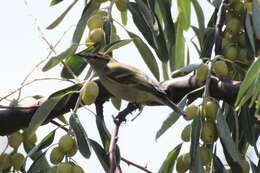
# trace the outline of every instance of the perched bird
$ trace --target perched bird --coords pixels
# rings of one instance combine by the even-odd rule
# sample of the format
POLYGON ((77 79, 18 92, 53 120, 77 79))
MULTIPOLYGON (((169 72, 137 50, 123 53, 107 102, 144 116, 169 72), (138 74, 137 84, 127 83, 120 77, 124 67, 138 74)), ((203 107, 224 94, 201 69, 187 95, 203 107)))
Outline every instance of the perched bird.
POLYGON ((135 103, 143 105, 154 105, 159 104, 166 105, 172 108, 176 112, 185 116, 185 112, 170 100, 165 92, 159 88, 159 83, 154 81, 141 71, 135 67, 120 63, 111 57, 107 55, 102 55, 98 54, 92 55, 82 55, 78 54, 84 57, 94 70, 99 78, 103 86, 112 94, 116 97, 129 101, 131 103, 135 103))

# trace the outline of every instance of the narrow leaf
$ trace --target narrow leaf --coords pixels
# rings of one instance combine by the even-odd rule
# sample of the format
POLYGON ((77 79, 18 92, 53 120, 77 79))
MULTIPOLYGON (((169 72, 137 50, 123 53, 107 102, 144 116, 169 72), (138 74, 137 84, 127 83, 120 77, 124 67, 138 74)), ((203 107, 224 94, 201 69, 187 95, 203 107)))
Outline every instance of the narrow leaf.
POLYGON ((255 47, 254 34, 252 25, 251 21, 250 14, 247 13, 246 16, 245 23, 245 27, 247 36, 249 39, 249 41, 252 47, 254 54, 255 56, 255 49, 256 51, 255 47))
POLYGON ((244 95, 251 85, 256 79, 259 76, 260 72, 260 58, 256 58, 258 59, 252 64, 248 70, 246 75, 241 85, 240 86, 239 92, 236 100, 236 104, 234 105, 238 105, 244 95))
POLYGON ((126 11, 122 11, 121 14, 121 21, 124 26, 128 25, 127 24, 128 18, 127 13, 127 9, 126 11))
POLYGON ((68 13, 76 3, 78 0, 74 0, 65 10, 60 16, 49 25, 46 29, 52 29, 56 27, 57 26, 59 26, 57 25, 61 23, 61 22, 68 13))
POLYGON ((114 107, 118 110, 120 110, 121 104, 121 99, 117 97, 113 97, 112 96, 111 101, 114 107))
POLYGON ((52 0, 50 4, 50 6, 53 6, 63 1, 64 0, 52 0))
POLYGON ((183 28, 184 30, 188 30, 188 29, 190 26, 190 20, 191 10, 190 6, 191 6, 190 4, 190 0, 178 0, 178 5, 179 13, 179 17, 181 14, 181 19, 183 24, 183 28))
POLYGON ((104 48, 105 55, 106 54, 112 52, 112 51, 124 46, 128 44, 133 40, 131 39, 127 39, 123 40, 119 40, 111 43, 104 48))
MULTIPOLYGON (((181 116, 175 112, 172 112, 163 123, 158 131, 157 131, 155 139, 157 140, 160 136, 166 132, 179 118, 181 116)), ((184 108, 185 105, 187 101, 187 96, 186 96, 178 103, 178 107, 183 108, 184 108)))
POLYGON ((50 98, 46 101, 37 109, 32 118, 29 125, 28 130, 28 137, 32 137, 30 136, 33 135, 39 126, 45 121, 47 117, 51 112, 58 102, 60 101, 61 97, 54 97, 50 98))
POLYGON ((172 151, 169 152, 167 156, 159 170, 158 173, 172 173, 174 165, 178 155, 179 155, 180 149, 181 151, 182 144, 179 144, 179 145, 175 147, 172 151))
POLYGON ((205 28, 205 20, 202 8, 201 7, 197 0, 191 0, 192 3, 196 13, 197 17, 198 24, 199 28, 200 29, 204 30, 205 28))
POLYGON ((223 164, 217 155, 214 154, 213 157, 213 165, 214 169, 213 173, 225 173, 225 168, 223 164))
POLYGON ((97 156, 97 159, 98 157, 100 163, 105 171, 105 172, 109 172, 109 161, 108 156, 103 148, 95 141, 90 139, 90 143, 94 151, 97 156))
POLYGON ((171 77, 173 78, 186 75, 192 72, 197 69, 202 65, 200 64, 190 64, 188 65, 183 67, 172 72, 171 77))
POLYGON ((175 52, 175 65, 174 63, 175 69, 177 69, 183 67, 185 64, 185 42, 183 34, 183 21, 179 18, 177 23, 176 40, 175 47, 176 45, 175 52))
POLYGON ((260 40, 260 19, 259 21, 260 17, 260 5, 258 1, 257 0, 253 0, 252 3, 253 7, 252 12, 252 17, 253 25, 255 33, 257 39, 260 40))
POLYGON ((74 132, 76 136, 77 141, 79 148, 80 153, 86 158, 89 158, 91 154, 89 142, 89 140, 87 136, 86 132, 81 124, 79 119, 76 114, 72 114, 70 117, 69 121, 70 125, 74 132))
POLYGON ((150 49, 140 37, 133 33, 129 31, 128 32, 129 36, 133 39, 133 41, 136 46, 136 47, 141 55, 144 61, 150 70, 157 80, 159 80, 160 79, 159 68, 155 58, 151 50, 150 49))
POLYGON ((33 164, 32 164, 27 172, 28 173, 35 173, 43 171, 48 169, 50 166, 47 161, 45 155, 47 151, 46 151, 40 155, 36 160, 34 160, 33 164))

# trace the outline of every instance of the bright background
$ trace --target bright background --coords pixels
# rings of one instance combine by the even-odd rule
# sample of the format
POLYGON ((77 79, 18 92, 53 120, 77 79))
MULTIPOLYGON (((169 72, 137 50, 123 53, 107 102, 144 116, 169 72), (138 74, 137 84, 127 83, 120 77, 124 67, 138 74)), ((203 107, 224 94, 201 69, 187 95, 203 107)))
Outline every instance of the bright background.
MULTIPOLYGON (((60 25, 53 30, 47 30, 45 29, 72 1, 65 1, 54 7, 49 7, 49 1, 3 1, 0 7, 1 24, 0 35, 0 49, 1 53, 0 58, 0 75, 1 79, 0 92, 0 97, 2 97, 19 87, 24 78, 39 61, 47 57, 50 51, 47 44, 42 37, 43 36, 54 46, 66 30, 67 32, 56 49, 58 54, 64 50, 70 45, 73 32, 81 14, 84 1, 80 0, 73 8, 60 25), (42 33, 38 32, 40 27, 42 33)), ((134 121, 130 121, 138 111, 128 117, 129 121, 122 125, 120 129, 118 142, 122 156, 134 162, 144 166, 147 165, 148 169, 156 172, 160 167, 168 152, 177 145, 182 142, 179 135, 184 127, 187 123, 181 119, 157 141, 155 141, 155 135, 162 123, 170 113, 170 109, 165 107, 145 107, 141 115, 134 121)), ((34 83, 22 90, 22 97, 30 96, 38 94, 46 96, 57 90, 70 85, 69 83, 62 82, 55 80, 48 80, 34 83)), ((114 57, 122 62, 133 65, 151 75, 133 44, 129 44, 115 52, 114 57)), ((90 138, 95 139, 100 142, 95 124, 94 116, 89 111, 82 109, 79 114, 86 131, 90 138)), ((88 172, 104 172, 101 166, 96 159, 94 152, 89 160, 83 159, 79 153, 73 159, 88 172)), ((43 73, 39 70, 33 74, 29 81, 36 78, 44 78, 49 77, 58 79, 61 65, 47 72, 43 73)), ((112 130, 112 115, 116 115, 117 111, 110 103, 106 103, 104 112, 108 128, 112 130)), ((213 7, 206 2, 201 0, 207 22, 212 13, 213 7)), ((53 126, 41 126, 37 133, 39 141, 46 135, 53 126)), ((122 162, 121 164, 123 172, 127 173, 138 172, 143 172, 122 162)), ((128 14, 129 21, 127 28, 135 33, 139 33, 131 21, 131 15, 128 14)), ((192 62, 198 61, 198 57, 194 49, 191 48, 190 56, 192 62)), ((0 153, 6 145, 6 138, 0 136, 0 153)), ((121 38, 127 38, 126 34, 117 24, 117 31, 121 38)), ((114 7, 113 12, 114 17, 120 21, 120 16, 114 7)), ((182 152, 188 152, 189 144, 183 144, 182 152)), ((192 9, 192 24, 196 24, 196 17, 192 9)), ((184 35, 188 41, 192 36, 191 31, 184 35)), ((64 132, 60 130, 56 137, 56 141, 64 132)), ((176 8, 173 8, 173 15, 177 14, 176 8)), ((127 104, 122 104, 123 109, 127 104)), ((89 109, 94 110, 93 105, 89 109)))

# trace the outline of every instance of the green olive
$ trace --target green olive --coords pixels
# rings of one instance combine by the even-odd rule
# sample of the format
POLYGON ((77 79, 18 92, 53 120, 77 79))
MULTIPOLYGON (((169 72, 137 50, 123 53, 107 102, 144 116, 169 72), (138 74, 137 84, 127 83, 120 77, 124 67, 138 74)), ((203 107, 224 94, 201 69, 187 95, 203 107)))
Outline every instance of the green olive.
POLYGON ((230 21, 227 21, 226 26, 226 30, 233 35, 237 35, 239 32, 241 27, 241 23, 240 20, 234 17, 233 17, 228 20, 230 21))
POLYGON ((214 73, 218 76, 222 77, 226 77, 228 74, 228 67, 225 61, 219 60, 221 61, 217 61, 213 64, 212 69, 214 73))
POLYGON ((71 164, 66 162, 67 163, 61 163, 57 166, 56 173, 72 173, 72 165, 71 164))
POLYGON ((77 165, 73 165, 73 166, 72 170, 73 169, 72 173, 84 173, 84 170, 82 169, 83 168, 77 165))
POLYGON ((50 154, 50 159, 51 163, 56 164, 60 163, 63 159, 64 158, 64 154, 60 149, 59 147, 54 147, 56 148, 53 148, 50 154))
POLYGON ((181 136, 182 140, 186 142, 190 141, 191 129, 191 125, 190 124, 186 126, 183 130, 181 134, 181 136))
POLYGON ((104 38, 105 34, 102 28, 96 28, 92 30, 91 31, 89 35, 89 40, 93 42, 94 43, 102 43, 104 42, 104 38))
POLYGON ((91 31, 92 30, 98 28, 102 28, 104 23, 104 19, 103 16, 99 15, 98 16, 97 14, 92 16, 88 19, 87 24, 87 25, 91 31))
POLYGON ((213 121, 217 120, 216 119, 217 113, 219 108, 218 103, 214 102, 216 101, 207 100, 205 102, 204 100, 203 107, 203 116, 205 116, 208 120, 213 121))
POLYGON ((238 52, 236 46, 230 46, 226 48, 225 47, 224 54, 225 58, 232 60, 235 60, 237 58, 238 52))
POLYGON ((8 144, 13 148, 14 148, 16 151, 22 142, 23 140, 23 135, 19 132, 16 132, 14 133, 9 136, 8 137, 8 144))
POLYGON ((200 147, 199 150, 200 155, 201 159, 202 165, 204 165, 204 166, 209 164, 212 158, 212 155, 209 149, 205 147, 200 147))
POLYGON ((203 123, 201 134, 201 140, 206 144, 213 144, 214 142, 217 138, 217 131, 214 123, 213 122, 209 122, 207 121, 203 123))
POLYGON ((15 154, 11 156, 11 163, 15 170, 17 170, 17 171, 21 169, 21 168, 24 164, 25 158, 21 153, 15 153, 15 154))
POLYGON ((178 173, 182 173, 186 172, 189 168, 191 160, 190 154, 189 153, 185 153, 187 154, 184 154, 178 157, 176 165, 176 169, 178 173))
POLYGON ((86 83, 85 84, 83 89, 82 100, 85 103, 83 104, 90 105, 95 102, 97 97, 99 94, 99 88, 96 82, 90 81, 89 81, 86 83))
POLYGON ((184 110, 184 111, 187 115, 188 116, 184 118, 187 120, 190 120, 196 118, 198 115, 199 117, 199 107, 195 105, 191 104, 192 105, 188 105, 184 110))
POLYGON ((67 134, 67 135, 62 136, 59 141, 58 146, 61 152, 65 153, 65 154, 72 150, 73 149, 74 141, 75 139, 71 136, 67 134))
POLYGON ((195 76, 198 81, 202 81, 206 80, 208 72, 208 68, 207 64, 202 64, 196 71, 195 76))

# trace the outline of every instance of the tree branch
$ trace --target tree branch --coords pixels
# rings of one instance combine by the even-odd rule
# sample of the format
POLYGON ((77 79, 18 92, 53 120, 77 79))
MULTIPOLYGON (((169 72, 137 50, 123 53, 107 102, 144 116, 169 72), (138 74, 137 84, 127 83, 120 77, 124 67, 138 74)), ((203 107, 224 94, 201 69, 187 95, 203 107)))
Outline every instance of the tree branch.
MULTIPOLYGON (((29 124, 32 117, 36 111, 48 97, 40 101, 36 101, 31 104, 31 106, 25 107, 16 107, 4 108, 0 106, 0 114, 0 135, 3 136, 24 128, 28 127, 29 124)), ((160 88, 167 92, 169 97, 174 103, 178 103, 186 94, 194 90, 203 86, 203 84, 199 84, 194 76, 185 76, 172 79, 165 81, 160 84, 160 88)), ((222 100, 230 104, 233 104, 236 98, 241 82, 237 81, 224 80, 220 80, 219 78, 212 76, 210 83, 210 88, 211 96, 218 100, 222 100)), ((46 120, 43 125, 49 122, 53 119, 61 115, 70 111, 75 105, 76 101, 78 97, 78 93, 74 93, 61 100, 48 116, 46 120)), ((101 81, 96 80, 97 83, 100 89, 100 93, 98 97, 97 96, 97 101, 101 103, 106 101, 112 96, 104 87, 100 82, 101 81)), ((191 101, 201 96, 202 91, 192 94, 189 98, 191 101)))

